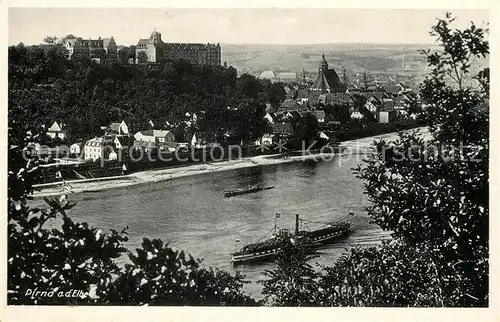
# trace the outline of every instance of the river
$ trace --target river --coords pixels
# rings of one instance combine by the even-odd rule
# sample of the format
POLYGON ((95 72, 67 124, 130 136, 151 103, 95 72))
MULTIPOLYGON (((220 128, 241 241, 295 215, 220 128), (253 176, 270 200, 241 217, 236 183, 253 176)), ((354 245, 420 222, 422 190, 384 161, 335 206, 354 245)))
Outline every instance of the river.
MULTIPOLYGON (((111 228, 118 230, 129 225, 129 241, 125 244, 130 250, 139 247, 143 237, 162 239, 176 249, 181 249, 197 258, 203 259, 203 264, 230 271, 240 270, 251 283, 245 286, 245 290, 260 298, 260 285, 254 282, 262 278, 262 271, 273 268, 274 264, 265 264, 233 267, 230 263, 230 253, 248 243, 253 242, 269 233, 274 225, 275 213, 281 214, 277 222, 279 227, 293 229, 295 214, 300 214, 301 218, 310 221, 309 227, 344 217, 351 209, 354 213, 354 233, 342 242, 320 249, 320 257, 313 260, 324 265, 332 265, 345 249, 355 244, 372 245, 380 243, 381 238, 387 238, 389 234, 370 222, 363 207, 370 205, 362 192, 362 182, 356 178, 351 169, 362 162, 363 154, 355 154, 349 159, 339 156, 330 161, 303 161, 262 166, 197 175, 160 182, 107 190, 97 193, 71 194, 71 200, 77 203, 70 214, 75 221, 83 221, 106 231, 111 228), (224 199, 224 189, 242 187, 258 183, 268 186, 275 185, 275 189, 224 199)), ((358 146, 372 143, 373 137, 357 141, 358 146)), ((395 137, 391 134, 383 137, 395 137)))

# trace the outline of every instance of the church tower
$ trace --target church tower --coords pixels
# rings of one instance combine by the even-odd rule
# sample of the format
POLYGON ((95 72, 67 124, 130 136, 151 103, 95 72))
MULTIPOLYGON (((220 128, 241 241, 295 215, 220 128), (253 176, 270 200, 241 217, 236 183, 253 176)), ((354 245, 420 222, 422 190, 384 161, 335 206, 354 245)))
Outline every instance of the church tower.
POLYGON ((329 69, 329 67, 324 54, 322 54, 322 58, 319 62, 318 75, 314 83, 309 90, 318 92, 322 94, 334 92, 345 92, 346 86, 341 80, 337 74, 334 69, 329 69))
POLYGON ((318 72, 320 73, 321 72, 324 74, 326 74, 328 70, 328 64, 325 58, 324 52, 322 55, 322 60, 321 58, 319 68, 318 72))

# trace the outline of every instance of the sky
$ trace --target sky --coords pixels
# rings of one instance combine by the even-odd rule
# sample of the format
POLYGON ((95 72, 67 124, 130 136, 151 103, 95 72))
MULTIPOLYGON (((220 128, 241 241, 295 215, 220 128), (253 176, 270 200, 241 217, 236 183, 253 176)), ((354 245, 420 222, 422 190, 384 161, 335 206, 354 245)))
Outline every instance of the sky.
MULTIPOLYGON (((434 38, 429 35, 430 28, 436 21, 437 17, 443 17, 446 10, 406 9, 288 9, 283 8, 251 9, 210 9, 146 8, 142 9, 132 8, 14 8, 10 7, 8 12, 9 20, 9 44, 14 45, 20 42, 27 44, 41 44, 45 36, 63 36, 70 33, 83 38, 107 38, 113 36, 118 45, 135 45, 140 38, 147 38, 155 29, 162 34, 162 40, 166 42, 181 42, 235 44, 325 44, 330 43, 431 44, 434 38)), ((489 20, 488 10, 455 10, 451 12, 457 17, 456 26, 461 28, 467 27, 472 20, 477 24, 489 20)))

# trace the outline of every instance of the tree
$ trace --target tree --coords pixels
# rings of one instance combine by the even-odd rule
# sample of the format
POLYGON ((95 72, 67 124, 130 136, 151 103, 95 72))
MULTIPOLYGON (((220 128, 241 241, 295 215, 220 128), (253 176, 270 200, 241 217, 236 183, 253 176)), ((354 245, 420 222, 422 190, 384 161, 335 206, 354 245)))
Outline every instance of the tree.
POLYGON ((146 53, 147 52, 140 51, 142 52, 139 52, 137 56, 137 60, 139 64, 146 64, 148 61, 148 57, 146 53))
POLYGON ((57 40, 57 37, 55 36, 47 36, 44 38, 44 42, 48 44, 52 44, 56 42, 55 41, 57 40))
POLYGON ((63 37, 63 41, 67 40, 76 39, 78 38, 74 35, 72 34, 67 34, 67 35, 63 37))
POLYGON ((292 149, 302 149, 306 148, 317 149, 322 147, 327 143, 325 139, 319 137, 319 125, 315 116, 308 112, 299 120, 295 120, 292 124, 294 128, 294 134, 292 138, 287 143, 287 148, 292 149))
POLYGON ((136 58, 136 46, 130 46, 128 49, 127 54, 127 58, 129 59, 133 59, 134 62, 136 58))
POLYGON ((272 104, 278 104, 285 100, 286 96, 286 94, 283 83, 272 83, 270 87, 269 94, 269 102, 272 104))
POLYGON ((319 274, 315 272, 312 266, 307 262, 316 256, 307 249, 302 247, 296 247, 290 249, 285 252, 278 255, 277 262, 277 268, 274 270, 266 270, 263 274, 266 278, 259 281, 263 286, 264 304, 275 306, 315 306, 319 304, 317 300, 318 288, 318 280, 319 274))
POLYGON ((251 98, 256 100, 259 98, 259 94, 262 90, 262 86, 258 79, 251 75, 247 74, 243 74, 236 82, 236 88, 238 92, 238 96, 241 97, 251 98))
POLYGON ((119 49, 117 53, 120 64, 128 64, 128 50, 130 50, 126 47, 122 47, 124 48, 119 49))
POLYGON ((368 159, 366 165, 357 167, 354 172, 365 182, 365 191, 372 203, 367 212, 382 228, 394 231, 394 237, 401 241, 410 250, 416 248, 427 250, 426 254, 435 264, 441 283, 457 286, 444 288, 441 301, 453 306, 482 306, 488 304, 488 115, 485 107, 487 94, 484 89, 476 90, 466 84, 472 59, 489 54, 488 42, 484 38, 485 30, 474 25, 462 31, 452 29, 451 24, 454 20, 449 13, 431 29, 443 49, 438 52, 425 51, 431 71, 421 87, 422 98, 431 105, 426 115, 429 125, 430 139, 425 141, 416 132, 400 134, 399 139, 394 142, 377 141, 377 153, 368 159))
POLYGON ((432 253, 422 247, 416 248, 410 248, 398 241, 394 240, 390 242, 385 242, 381 248, 375 247, 363 248, 358 246, 343 254, 332 267, 325 267, 318 281, 318 305, 325 306, 347 306, 392 307, 453 306, 454 302, 444 302, 443 293, 451 291, 452 288, 457 286, 457 280, 444 284, 432 258, 432 253))
POLYGON ((125 270, 116 280, 106 294, 106 298, 109 304, 120 305, 134 304, 165 305, 202 305, 206 306, 213 305, 256 305, 255 301, 247 295, 243 294, 240 290, 244 283, 243 276, 238 273, 234 276, 224 271, 201 268, 199 262, 190 255, 185 255, 183 251, 173 250, 158 239, 151 240, 144 238, 141 248, 136 249, 136 254, 129 252, 129 257, 132 263, 125 266, 125 270))

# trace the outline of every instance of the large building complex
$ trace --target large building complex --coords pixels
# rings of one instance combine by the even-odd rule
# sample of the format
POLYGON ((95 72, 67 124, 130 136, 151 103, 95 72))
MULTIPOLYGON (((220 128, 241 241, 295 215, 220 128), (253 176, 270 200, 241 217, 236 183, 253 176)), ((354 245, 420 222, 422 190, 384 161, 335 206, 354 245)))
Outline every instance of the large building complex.
POLYGON ((102 63, 103 62, 113 62, 117 60, 117 45, 113 38, 114 37, 101 39, 100 37, 97 39, 83 39, 80 37, 78 38, 70 39, 66 39, 63 44, 69 53, 69 58, 83 58, 87 57, 102 63))
POLYGON ((221 65, 221 48, 219 44, 206 44, 184 43, 166 43, 162 41, 160 32, 154 31, 148 39, 140 39, 136 47, 136 64, 158 63, 163 59, 185 59, 190 61, 191 63, 209 65, 221 65))

